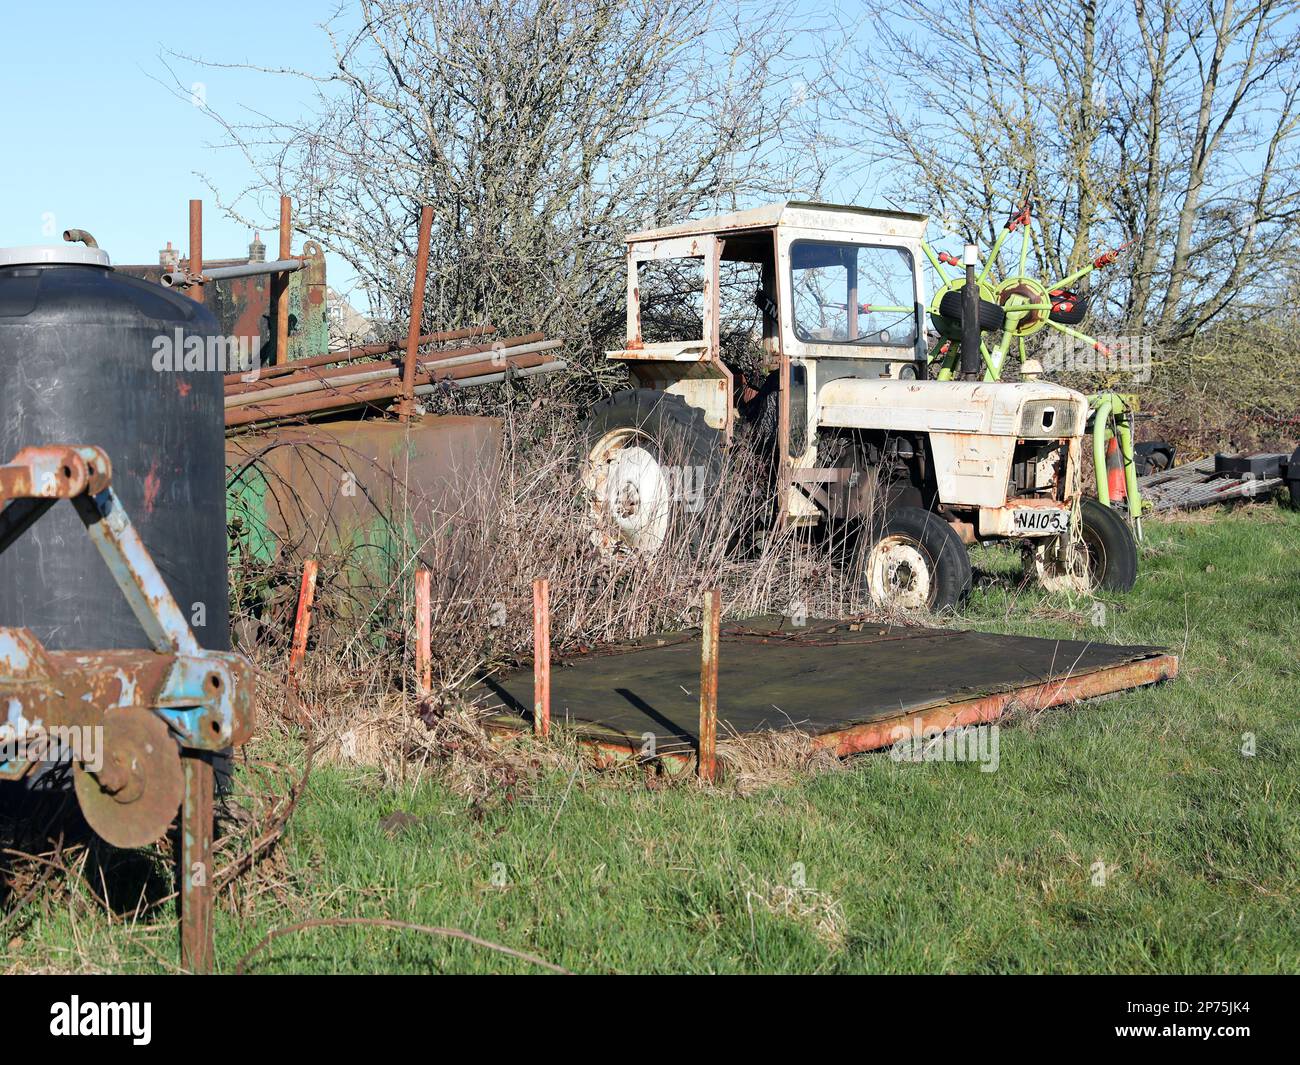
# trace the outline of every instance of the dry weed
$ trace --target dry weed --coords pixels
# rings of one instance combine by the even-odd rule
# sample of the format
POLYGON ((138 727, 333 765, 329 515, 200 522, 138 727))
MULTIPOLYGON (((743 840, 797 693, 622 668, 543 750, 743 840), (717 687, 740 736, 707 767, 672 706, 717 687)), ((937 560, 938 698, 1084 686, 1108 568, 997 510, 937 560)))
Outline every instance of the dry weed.
POLYGON ((747 796, 765 789, 792 784, 797 778, 815 773, 839 771, 844 765, 831 750, 814 748, 811 735, 796 729, 731 734, 718 743, 718 753, 722 786, 736 796, 747 796))
MULTIPOLYGON (((702 590, 721 588, 725 614, 733 618, 761 615, 840 617, 864 612, 868 605, 852 574, 838 566, 834 546, 795 530, 765 531, 775 504, 768 469, 745 447, 728 451, 716 490, 696 513, 678 506, 663 549, 652 556, 598 546, 577 474, 580 448, 575 431, 553 424, 542 431, 532 415, 505 418, 500 467, 489 476, 464 481, 469 495, 436 535, 404 540, 404 550, 387 550, 381 567, 365 565, 366 583, 359 582, 357 552, 315 553, 320 565, 309 652, 298 680, 302 703, 271 700, 279 724, 310 727, 322 742, 321 758, 380 767, 387 781, 406 783, 435 772, 473 802, 489 793, 516 794, 546 765, 554 746, 500 742, 466 701, 480 676, 525 664, 532 656, 532 580, 546 576, 550 583, 552 649, 557 654, 641 639, 655 633, 698 626, 702 590), (432 574, 433 693, 418 701, 414 690, 413 573, 422 565, 432 574)), ((240 586, 261 588, 242 619, 258 639, 244 649, 277 678, 283 678, 300 562, 287 559, 240 575, 240 586)), ((770 773, 793 773, 795 741, 755 740, 776 762, 770 773)), ((763 776, 755 756, 731 755, 746 763, 740 774, 750 788, 763 776)))
POLYGON ((839 951, 846 944, 847 922, 841 903, 828 893, 806 886, 779 884, 764 884, 757 887, 748 887, 745 893, 746 907, 752 924, 755 909, 760 908, 770 914, 794 922, 807 928, 831 951, 839 951))

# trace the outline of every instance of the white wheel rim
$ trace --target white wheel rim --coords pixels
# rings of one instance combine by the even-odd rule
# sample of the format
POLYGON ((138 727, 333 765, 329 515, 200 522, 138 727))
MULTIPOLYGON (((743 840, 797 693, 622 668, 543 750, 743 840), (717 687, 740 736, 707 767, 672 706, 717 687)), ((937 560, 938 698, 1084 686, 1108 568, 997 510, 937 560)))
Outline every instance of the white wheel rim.
POLYGON ((890 536, 882 539, 872 546, 866 562, 868 589, 879 604, 919 610, 928 606, 933 577, 931 564, 927 556, 912 539, 900 536, 890 536))
POLYGON ((599 546, 612 547, 616 541, 643 553, 654 553, 662 547, 667 537, 671 515, 672 484, 658 458, 644 446, 650 439, 636 430, 622 429, 605 434, 590 451, 583 479, 598 528, 594 536, 599 546))
POLYGON ((1093 590, 1093 580, 1087 548, 1081 541, 1071 541, 1063 544, 1060 536, 1036 545, 1033 555, 1034 569, 1040 586, 1049 593, 1088 594, 1093 590))

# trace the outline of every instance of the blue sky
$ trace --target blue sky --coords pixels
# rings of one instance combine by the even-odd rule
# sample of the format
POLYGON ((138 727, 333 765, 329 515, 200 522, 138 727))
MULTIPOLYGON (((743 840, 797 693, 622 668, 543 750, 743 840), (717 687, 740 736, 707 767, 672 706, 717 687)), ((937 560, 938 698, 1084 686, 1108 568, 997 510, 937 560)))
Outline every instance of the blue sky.
MULTIPOLYGON (((58 4, 0 2, 0 141, 7 157, 0 167, 0 247, 59 241, 65 227, 89 229, 116 263, 154 263, 165 242, 188 249, 188 199, 204 198, 204 249, 207 259, 246 255, 250 229, 223 216, 200 174, 206 177, 230 199, 252 178, 245 160, 235 150, 218 147, 223 131, 189 99, 188 88, 195 83, 214 111, 236 117, 260 106, 279 117, 301 114, 304 90, 296 83, 250 71, 205 68, 166 56, 169 51, 229 63, 325 71, 330 61, 328 40, 318 26, 335 14, 335 0, 226 0, 200 7, 149 0, 66 0, 58 4)), ((278 202, 270 195, 257 208, 243 199, 239 209, 267 220, 264 236, 270 252, 275 252, 278 202)), ((349 293, 355 306, 365 309, 365 295, 352 292, 353 275, 339 258, 328 256, 330 284, 349 293)), ((819 15, 818 0, 796 0, 794 9, 819 15)))
MULTIPOLYGON (((167 240, 183 250, 188 245, 188 199, 205 199, 205 253, 212 258, 245 254, 250 234, 244 226, 223 218, 196 172, 206 173, 223 191, 242 188, 250 173, 238 154, 211 148, 221 131, 185 98, 175 96, 160 54, 166 49, 229 61, 318 68, 327 55, 318 24, 333 11, 332 3, 222 1, 200 6, 129 0, 67 0, 56 4, 0 0, 0 142, 5 146, 0 173, 0 247, 58 241, 65 227, 89 229, 117 263, 150 263, 167 240)), ((254 104, 267 93, 267 78, 241 71, 203 70, 172 64, 186 86, 200 78, 211 105, 254 104)), ((268 201, 262 214, 274 217, 277 206, 268 201)))

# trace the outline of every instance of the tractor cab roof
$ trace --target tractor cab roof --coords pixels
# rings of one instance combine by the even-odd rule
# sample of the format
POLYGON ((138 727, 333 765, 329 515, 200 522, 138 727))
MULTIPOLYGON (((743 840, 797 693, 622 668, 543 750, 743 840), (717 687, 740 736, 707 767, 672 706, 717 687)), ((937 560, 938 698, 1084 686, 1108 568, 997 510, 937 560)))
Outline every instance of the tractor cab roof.
POLYGON ((681 237, 713 235, 724 237, 768 231, 783 228, 816 231, 827 236, 844 235, 892 236, 919 239, 924 232, 928 216, 915 213, 804 201, 788 200, 734 213, 709 217, 670 226, 655 228, 630 234, 624 239, 628 244, 650 242, 681 237))

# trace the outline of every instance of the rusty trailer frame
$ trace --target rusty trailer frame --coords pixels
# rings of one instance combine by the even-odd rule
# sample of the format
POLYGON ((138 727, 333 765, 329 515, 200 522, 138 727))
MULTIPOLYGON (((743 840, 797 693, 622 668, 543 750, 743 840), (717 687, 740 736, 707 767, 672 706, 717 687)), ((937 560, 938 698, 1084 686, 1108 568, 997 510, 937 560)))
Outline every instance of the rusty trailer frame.
MULTIPOLYGON (((791 728, 807 735, 809 746, 846 757, 965 727, 991 724, 1014 712, 1036 712, 1117 694, 1176 678, 1178 657, 1157 648, 848 621, 812 622, 795 630, 770 619, 719 628, 716 592, 705 592, 702 630, 576 656, 544 667, 552 717, 557 713, 571 735, 615 760, 658 761, 693 767, 703 781, 720 774, 715 742, 719 728, 732 735, 791 728)), ((542 667, 479 681, 489 728, 503 735, 532 729, 529 682, 541 684, 542 667)))

